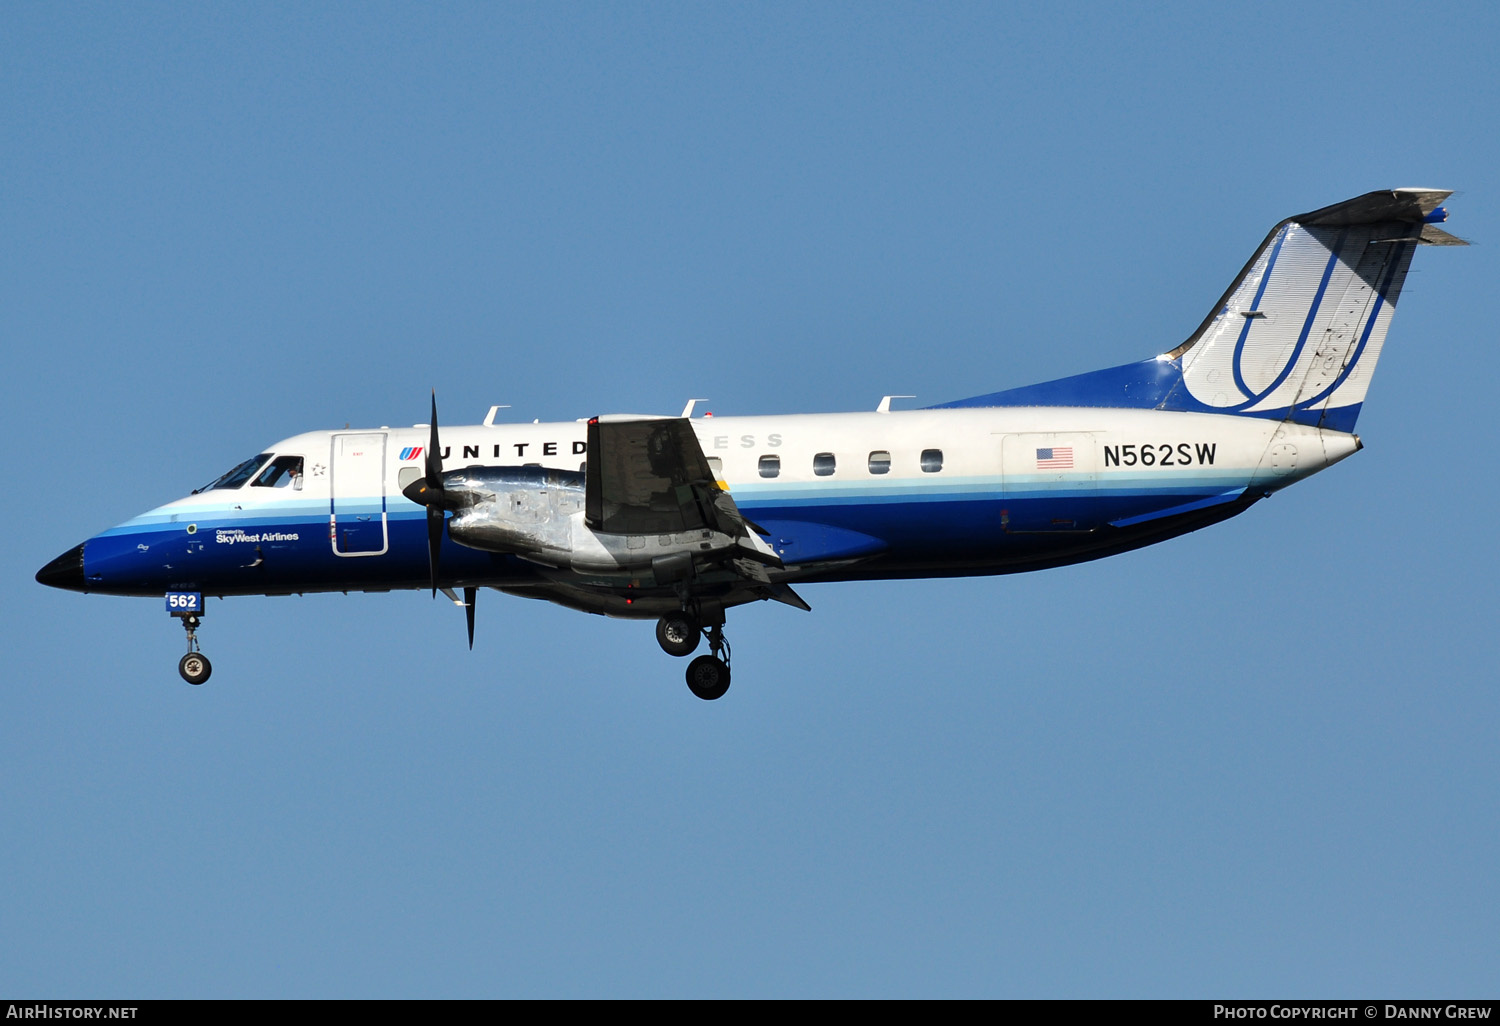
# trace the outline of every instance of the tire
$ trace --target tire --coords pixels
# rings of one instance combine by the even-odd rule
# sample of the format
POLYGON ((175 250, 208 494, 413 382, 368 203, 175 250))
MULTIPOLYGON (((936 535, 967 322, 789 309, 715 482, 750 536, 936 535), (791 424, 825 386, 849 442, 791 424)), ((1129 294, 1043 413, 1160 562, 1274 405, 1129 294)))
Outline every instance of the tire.
POLYGON ((209 679, 212 671, 211 664, 207 657, 199 653, 194 652, 186 654, 179 662, 179 673, 186 682, 193 685, 201 685, 209 679))
POLYGON ((689 688, 696 697, 708 701, 716 700, 726 693, 730 685, 730 668, 719 659, 711 655, 704 655, 695 659, 690 663, 686 672, 686 679, 689 688))
POLYGON ((701 640, 701 632, 696 621, 685 613, 673 613, 659 619, 656 628, 656 635, 659 645, 667 654, 677 657, 685 657, 697 649, 701 640))

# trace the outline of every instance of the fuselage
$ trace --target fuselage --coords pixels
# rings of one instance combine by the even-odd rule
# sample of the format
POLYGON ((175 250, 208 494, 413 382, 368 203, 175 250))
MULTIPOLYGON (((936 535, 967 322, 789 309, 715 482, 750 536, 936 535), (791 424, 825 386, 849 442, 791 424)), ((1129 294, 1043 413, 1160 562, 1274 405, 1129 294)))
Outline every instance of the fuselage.
MULTIPOLYGON (((1348 456, 1360 447, 1356 435, 1257 417, 1118 408, 1012 407, 750 417, 700 417, 690 421, 711 468, 786 566, 779 578, 790 582, 1005 573, 1082 561, 1167 538, 1235 514, 1256 500, 1348 456)), ((309 432, 266 447, 244 476, 157 507, 95 536, 78 548, 78 579, 49 581, 92 592, 158 596, 173 589, 228 595, 427 588, 429 581, 425 510, 401 494, 421 473, 429 427, 309 432)), ((587 457, 587 426, 583 421, 444 427, 442 468, 536 466, 580 473, 587 457)), ((460 546, 445 533, 441 543, 441 586, 518 589, 557 580, 564 571, 506 553, 460 546)), ((598 610, 623 615, 655 615, 609 604, 598 610)), ((582 517, 582 511, 549 509, 537 515, 582 517)))

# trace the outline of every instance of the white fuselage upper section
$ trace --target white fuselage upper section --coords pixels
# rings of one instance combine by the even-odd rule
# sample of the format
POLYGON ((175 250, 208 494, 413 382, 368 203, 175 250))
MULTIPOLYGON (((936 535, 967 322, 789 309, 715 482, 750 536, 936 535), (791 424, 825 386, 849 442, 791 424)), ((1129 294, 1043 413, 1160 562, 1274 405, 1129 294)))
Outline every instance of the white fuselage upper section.
MULTIPOLYGON (((1356 435, 1252 417, 1110 408, 1020 407, 740 417, 698 417, 690 422, 710 464, 741 506, 851 499, 861 496, 1001 489, 1053 489, 1081 479, 1104 491, 1219 485, 1273 491, 1344 459, 1360 447, 1356 435), (1070 461, 1037 459, 1038 450, 1069 450, 1070 461)), ((270 503, 328 502, 334 445, 350 435, 381 436, 384 467, 379 491, 393 508, 411 506, 400 490, 422 474, 429 428, 419 427, 310 432, 285 439, 265 451, 304 456, 309 470, 300 488, 202 492, 144 514, 143 520, 185 507, 260 508, 270 503)), ((586 463, 586 424, 582 421, 443 427, 444 471, 470 466, 533 465, 577 471, 586 463)))

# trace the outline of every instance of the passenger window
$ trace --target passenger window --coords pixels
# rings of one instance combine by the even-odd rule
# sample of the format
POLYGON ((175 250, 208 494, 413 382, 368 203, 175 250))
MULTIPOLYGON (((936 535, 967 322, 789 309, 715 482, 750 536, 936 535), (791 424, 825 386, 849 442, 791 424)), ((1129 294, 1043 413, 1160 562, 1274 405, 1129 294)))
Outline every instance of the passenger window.
POLYGON ((868 458, 868 469, 870 474, 879 475, 888 473, 891 465, 891 457, 889 451, 871 451, 868 458))
POLYGON ((817 453, 813 460, 813 471, 816 476, 831 476, 835 473, 836 463, 834 453, 817 453))
POLYGON ((301 490, 303 481, 303 458, 299 456, 280 456, 270 463, 253 482, 253 486, 281 488, 291 487, 296 490, 301 490))
POLYGON ((722 459, 718 457, 708 457, 707 462, 715 480, 719 480, 723 479, 723 474, 722 459))
POLYGON ((760 457, 758 464, 759 475, 763 478, 774 478, 779 476, 780 466, 780 459, 779 455, 766 455, 760 457))
POLYGON ((921 470, 925 473, 936 473, 942 471, 944 461, 942 449, 926 449, 921 452, 920 463, 921 470))

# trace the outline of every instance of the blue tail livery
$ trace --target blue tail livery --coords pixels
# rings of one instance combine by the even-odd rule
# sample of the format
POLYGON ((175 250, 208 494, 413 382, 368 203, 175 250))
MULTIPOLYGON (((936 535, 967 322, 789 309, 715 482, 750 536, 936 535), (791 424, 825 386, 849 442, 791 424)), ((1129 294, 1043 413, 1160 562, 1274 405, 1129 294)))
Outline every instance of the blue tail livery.
POLYGON ((1451 193, 1427 188, 1372 193, 1284 220, 1270 233, 1196 331, 1179 346, 1152 360, 946 404, 942 408, 1045 405, 1104 406, 1192 412, 1240 414, 1352 432, 1391 322, 1416 246, 1467 244, 1437 226, 1448 214, 1440 205, 1451 193))

